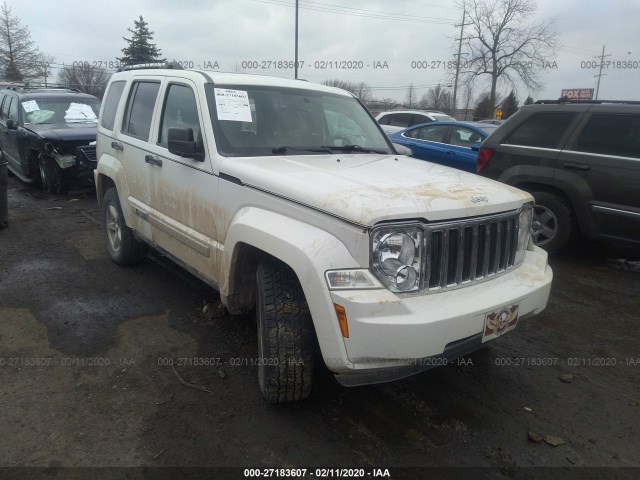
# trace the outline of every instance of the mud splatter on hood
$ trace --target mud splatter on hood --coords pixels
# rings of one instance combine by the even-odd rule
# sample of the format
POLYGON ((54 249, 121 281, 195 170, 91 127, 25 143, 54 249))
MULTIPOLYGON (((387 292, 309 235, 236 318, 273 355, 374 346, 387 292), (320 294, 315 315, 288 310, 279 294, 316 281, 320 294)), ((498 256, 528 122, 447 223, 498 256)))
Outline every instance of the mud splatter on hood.
POLYGON ((385 220, 418 218, 433 221, 496 213, 516 209, 533 198, 529 194, 515 188, 459 170, 403 156, 354 154, 350 155, 324 155, 229 158, 223 162, 221 172, 238 178, 245 184, 297 202, 361 225, 370 226, 385 220))

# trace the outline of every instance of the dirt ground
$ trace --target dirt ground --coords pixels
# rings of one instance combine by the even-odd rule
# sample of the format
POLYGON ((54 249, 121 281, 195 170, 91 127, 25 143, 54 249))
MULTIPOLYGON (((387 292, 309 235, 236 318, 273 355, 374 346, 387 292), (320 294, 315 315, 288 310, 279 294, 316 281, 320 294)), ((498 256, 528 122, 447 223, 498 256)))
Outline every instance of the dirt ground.
MULTIPOLYGON (((320 369, 311 399, 296 404, 275 406, 262 402, 254 367, 242 364, 257 355, 254 316, 231 317, 218 309, 217 293, 157 254, 132 269, 114 265, 105 254, 94 192, 51 196, 9 178, 10 225, 0 232, 0 467, 209 466, 243 467, 389 467, 393 478, 401 478, 399 467, 495 467, 507 478, 522 467, 640 467, 640 273, 610 261, 620 257, 611 248, 582 240, 566 254, 550 258, 555 275, 549 306, 540 316, 522 321, 516 330, 460 362, 389 384, 348 389, 339 386, 329 372, 320 369), (180 380, 203 388, 186 387, 180 380)), ((640 478, 640 469, 605 469, 619 478, 640 478)))

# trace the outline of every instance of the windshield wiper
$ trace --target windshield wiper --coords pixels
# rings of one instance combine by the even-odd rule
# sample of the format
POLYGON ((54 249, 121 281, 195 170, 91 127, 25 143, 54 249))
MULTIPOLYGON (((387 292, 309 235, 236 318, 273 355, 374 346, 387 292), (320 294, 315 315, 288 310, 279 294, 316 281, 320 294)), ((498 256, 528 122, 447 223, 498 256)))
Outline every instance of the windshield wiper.
POLYGON ((372 153, 386 154, 390 152, 380 149, 376 149, 363 147, 359 145, 353 144, 354 145, 334 146, 322 146, 323 148, 327 148, 333 150, 342 151, 347 153, 351 152, 372 153))
POLYGON ((317 152, 324 153, 328 153, 328 154, 332 153, 329 147, 324 147, 316 148, 312 147, 308 148, 299 147, 285 146, 279 146, 281 147, 276 147, 272 149, 272 153, 280 155, 286 154, 288 150, 296 151, 317 152))

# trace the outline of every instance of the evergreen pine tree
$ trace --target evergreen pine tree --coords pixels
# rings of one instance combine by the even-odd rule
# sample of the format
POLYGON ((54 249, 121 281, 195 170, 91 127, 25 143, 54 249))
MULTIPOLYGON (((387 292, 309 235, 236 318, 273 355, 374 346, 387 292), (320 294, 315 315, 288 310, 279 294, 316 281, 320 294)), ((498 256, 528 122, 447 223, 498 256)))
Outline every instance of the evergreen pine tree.
POLYGON ((516 95, 513 89, 506 98, 502 101, 501 107, 503 114, 502 119, 507 119, 517 111, 519 107, 518 104, 518 100, 516 95))
POLYGON ((127 43, 126 47, 122 49, 123 57, 117 59, 123 66, 157 62, 164 62, 165 58, 161 58, 161 50, 152 42, 154 32, 148 29, 148 24, 141 15, 138 20, 134 20, 134 29, 129 28, 128 31, 132 34, 130 38, 122 37, 127 43))

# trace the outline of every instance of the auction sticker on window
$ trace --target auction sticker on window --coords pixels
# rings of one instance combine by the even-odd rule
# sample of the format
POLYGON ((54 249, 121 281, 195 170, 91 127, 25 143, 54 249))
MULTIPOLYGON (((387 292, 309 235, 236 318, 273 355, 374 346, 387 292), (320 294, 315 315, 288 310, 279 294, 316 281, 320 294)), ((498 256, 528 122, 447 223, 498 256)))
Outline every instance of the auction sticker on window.
POLYGON ((485 318, 482 342, 484 342, 492 340, 511 330, 515 329, 518 319, 518 304, 512 304, 514 305, 506 306, 485 314, 485 318))
POLYGON ((22 102, 22 105, 25 112, 28 113, 39 110, 39 107, 36 101, 37 100, 28 100, 30 101, 26 101, 22 102))
POLYGON ((227 89, 215 88, 215 98, 217 111, 219 120, 235 121, 248 122, 252 122, 249 99, 246 91, 227 89))

